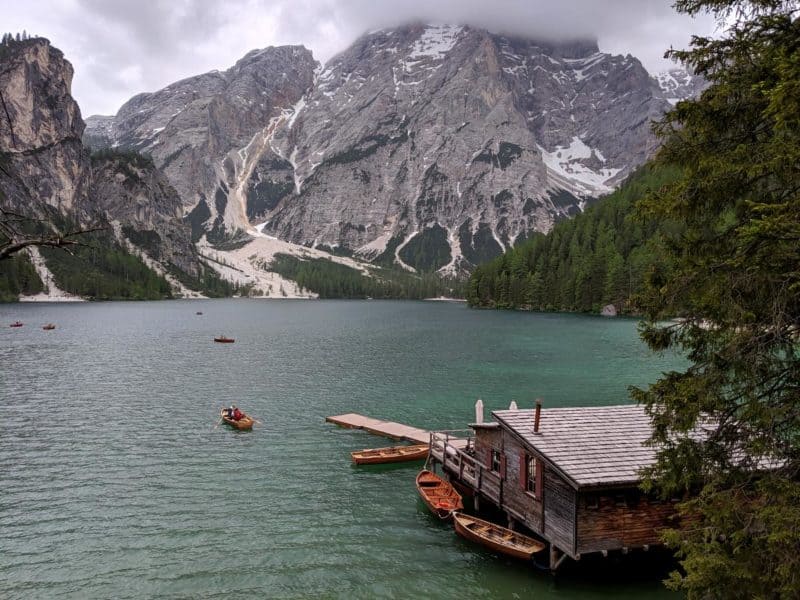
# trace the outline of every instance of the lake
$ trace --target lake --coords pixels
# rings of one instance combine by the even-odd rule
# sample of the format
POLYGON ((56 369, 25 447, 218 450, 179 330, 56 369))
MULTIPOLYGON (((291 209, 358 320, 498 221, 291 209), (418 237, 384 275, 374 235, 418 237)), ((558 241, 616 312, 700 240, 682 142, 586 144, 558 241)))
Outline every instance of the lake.
POLYGON ((507 408, 511 400, 528 409, 539 396, 547 407, 629 403, 628 385, 642 385, 681 363, 673 356, 653 356, 638 338, 636 321, 572 315, 477 311, 455 302, 312 301, 227 299, 130 303, 0 304, 0 557, 0 595, 4 598, 140 598, 144 597, 229 598, 609 598, 674 597, 662 589, 663 561, 610 558, 598 566, 582 560, 557 577, 491 554, 457 537, 451 528, 429 515, 415 493, 414 478, 420 464, 358 468, 351 465, 349 451, 391 443, 361 431, 341 429, 324 422, 325 416, 352 412, 426 428, 463 428, 474 419, 474 402, 481 397, 489 410, 507 408), (263 422, 249 433, 216 426, 220 407, 233 402, 263 422), (220 333, 237 339, 234 344, 214 344, 212 338, 220 333), (43 332, 40 325, 53 321, 58 329, 43 332), (8 328, 18 318, 25 327, 8 328))

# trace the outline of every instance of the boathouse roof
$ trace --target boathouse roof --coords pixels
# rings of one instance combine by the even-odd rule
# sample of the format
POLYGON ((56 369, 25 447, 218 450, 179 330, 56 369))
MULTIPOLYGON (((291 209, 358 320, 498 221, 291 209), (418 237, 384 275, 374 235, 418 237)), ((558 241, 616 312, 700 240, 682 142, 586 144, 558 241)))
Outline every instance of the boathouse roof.
POLYGON ((492 413, 499 423, 513 432, 578 487, 600 487, 636 484, 641 480, 640 470, 655 463, 655 450, 645 445, 652 432, 650 420, 642 407, 637 405, 617 405, 600 407, 547 408, 541 410, 539 431, 534 433, 534 409, 500 410, 492 413))

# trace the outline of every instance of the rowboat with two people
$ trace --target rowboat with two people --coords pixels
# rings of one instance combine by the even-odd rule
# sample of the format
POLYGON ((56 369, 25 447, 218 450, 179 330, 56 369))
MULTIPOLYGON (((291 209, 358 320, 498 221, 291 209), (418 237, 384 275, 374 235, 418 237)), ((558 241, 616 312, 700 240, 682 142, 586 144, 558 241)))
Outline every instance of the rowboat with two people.
POLYGON ((56 328, 55 324, 49 323, 46 324, 42 326, 43 331, 44 330, 53 330, 56 328))
POLYGON ((546 547, 544 543, 496 524, 457 511, 453 516, 455 529, 458 534, 466 539, 485 546, 494 551, 515 558, 526 560, 531 559, 533 555, 541 551, 546 547))
POLYGON ((13 328, 23 327, 21 326, 25 325, 20 321, 15 321, 15 322, 10 324, 9 326, 13 328))
POLYGON ((255 419, 247 415, 234 406, 221 409, 220 416, 223 422, 239 430, 251 430, 255 422, 255 419))
POLYGON ((236 339, 225 337, 227 336, 221 335, 214 338, 214 342, 221 343, 234 343, 236 339))
POLYGON ((351 452, 351 456, 354 463, 358 465, 393 463, 425 459, 429 451, 429 444, 422 444, 418 445, 396 446, 372 449, 367 449, 351 452))
POLYGON ((433 513, 443 520, 449 520, 452 516, 453 512, 463 510, 464 507, 461 496, 450 483, 431 471, 427 470, 423 470, 416 476, 416 485, 419 493, 424 502, 433 513))

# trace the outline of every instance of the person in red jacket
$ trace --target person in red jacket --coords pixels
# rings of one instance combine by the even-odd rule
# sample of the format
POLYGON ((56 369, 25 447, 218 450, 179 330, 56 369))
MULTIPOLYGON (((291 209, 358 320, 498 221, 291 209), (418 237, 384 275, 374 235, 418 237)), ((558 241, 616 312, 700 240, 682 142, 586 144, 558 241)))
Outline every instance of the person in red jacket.
POLYGON ((237 421, 241 419, 244 415, 240 410, 238 407, 234 407, 232 418, 237 421))

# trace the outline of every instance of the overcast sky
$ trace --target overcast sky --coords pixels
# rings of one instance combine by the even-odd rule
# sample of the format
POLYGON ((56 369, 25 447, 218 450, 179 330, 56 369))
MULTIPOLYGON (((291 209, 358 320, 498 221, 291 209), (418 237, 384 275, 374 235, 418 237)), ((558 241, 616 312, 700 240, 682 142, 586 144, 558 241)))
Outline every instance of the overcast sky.
POLYGON ((1 29, 14 32, 25 30, 46 37, 66 55, 76 69, 72 91, 84 115, 116 113, 120 105, 136 93, 159 89, 178 79, 215 69, 225 70, 249 50, 273 45, 302 44, 312 50, 316 59, 325 62, 367 30, 401 24, 412 20, 480 26, 492 31, 538 37, 572 38, 592 36, 598 39, 602 51, 618 54, 635 54, 652 73, 671 66, 661 57, 669 46, 686 47, 692 34, 710 35, 716 30, 713 20, 707 16, 693 19, 675 13, 670 0, 229 0, 0 0, 1 29))

